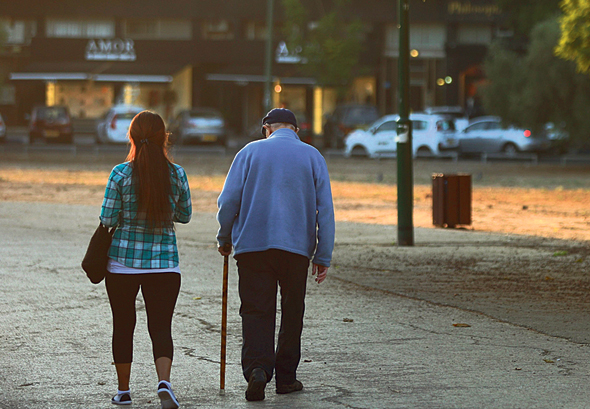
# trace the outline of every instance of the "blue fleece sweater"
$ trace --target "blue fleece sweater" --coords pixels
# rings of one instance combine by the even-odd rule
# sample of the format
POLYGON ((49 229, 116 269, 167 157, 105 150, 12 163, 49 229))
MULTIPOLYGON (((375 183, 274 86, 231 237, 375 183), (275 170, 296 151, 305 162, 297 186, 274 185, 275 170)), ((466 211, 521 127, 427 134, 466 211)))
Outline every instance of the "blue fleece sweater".
POLYGON ((302 142, 293 130, 282 128, 274 132, 269 138, 249 143, 235 157, 218 200, 218 209, 217 219, 220 225, 217 237, 220 247, 227 243, 233 243, 235 254, 278 249, 309 257, 315 264, 329 266, 334 245, 335 231, 334 213, 329 176, 325 160, 317 149, 302 142))

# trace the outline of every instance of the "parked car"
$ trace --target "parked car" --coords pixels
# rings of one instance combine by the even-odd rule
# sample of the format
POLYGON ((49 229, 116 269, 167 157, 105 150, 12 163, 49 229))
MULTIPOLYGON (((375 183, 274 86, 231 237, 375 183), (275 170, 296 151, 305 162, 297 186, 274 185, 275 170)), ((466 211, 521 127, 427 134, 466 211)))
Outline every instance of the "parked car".
POLYGON ((313 140, 313 132, 311 124, 308 120, 306 115, 304 112, 296 111, 294 113, 296 117, 298 123, 299 129, 298 135, 300 140, 308 144, 312 144, 313 140))
POLYGON ((550 122, 545 124, 545 130, 547 137, 550 142, 550 150, 554 153, 558 154, 562 154, 567 153, 569 148, 570 136, 565 123, 555 124, 550 122))
POLYGON ((502 152, 511 155, 521 152, 537 152, 547 150, 550 146, 550 142, 545 133, 534 133, 528 129, 521 129, 510 126, 504 126, 500 117, 488 116, 486 117, 479 117, 471 121, 469 126, 459 133, 459 152, 464 154, 475 153, 497 153, 502 152))
POLYGON ((225 145, 227 141, 227 131, 224 118, 218 110, 211 108, 194 108, 189 110, 184 110, 179 113, 169 128, 172 134, 172 142, 179 144, 184 144, 193 142, 225 145))
POLYGON ((114 105, 103 117, 98 123, 97 126, 96 143, 126 143, 129 141, 128 136, 129 127, 133 118, 145 108, 138 106, 120 104, 122 105, 114 105))
MULTIPOLYGON (((458 145, 457 134, 452 117, 448 116, 425 114, 411 114, 410 119, 412 123, 412 148, 414 156, 429 156, 438 155, 443 151, 457 149, 458 145)), ((372 158, 394 154, 397 149, 397 128, 399 115, 387 115, 374 122, 367 130, 358 130, 353 132, 346 137, 344 155, 348 157, 355 156, 367 156, 372 158)))
POLYGON ((0 143, 2 143, 6 142, 6 125, 1 114, 0 115, 0 143))
POLYGON ((73 139, 73 128, 71 118, 67 106, 37 106, 33 108, 30 118, 29 129, 29 137, 31 143, 40 140, 48 142, 57 142, 72 143, 73 139))
POLYGON ((340 148, 344 146, 344 139, 349 133, 357 129, 367 129, 367 127, 379 118, 379 113, 376 107, 371 105, 353 104, 338 105, 333 112, 327 117, 323 129, 324 147, 340 148))
POLYGON ((465 112, 463 108, 459 106, 437 106, 425 108, 424 112, 428 114, 441 115, 445 115, 453 117, 455 121, 455 126, 458 131, 462 130, 469 125, 469 119, 465 112))

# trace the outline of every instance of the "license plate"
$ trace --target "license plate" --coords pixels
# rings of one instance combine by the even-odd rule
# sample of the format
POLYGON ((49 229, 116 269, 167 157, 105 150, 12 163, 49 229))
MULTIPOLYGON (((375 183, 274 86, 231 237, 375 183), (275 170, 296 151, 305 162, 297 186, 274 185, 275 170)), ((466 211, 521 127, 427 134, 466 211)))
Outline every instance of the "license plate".
POLYGON ((59 131, 55 130, 45 130, 44 132, 44 136, 47 137, 59 137, 60 134, 59 131))
POLYGON ((217 140, 217 136, 215 135, 203 135, 202 141, 203 140, 205 142, 213 142, 217 140))

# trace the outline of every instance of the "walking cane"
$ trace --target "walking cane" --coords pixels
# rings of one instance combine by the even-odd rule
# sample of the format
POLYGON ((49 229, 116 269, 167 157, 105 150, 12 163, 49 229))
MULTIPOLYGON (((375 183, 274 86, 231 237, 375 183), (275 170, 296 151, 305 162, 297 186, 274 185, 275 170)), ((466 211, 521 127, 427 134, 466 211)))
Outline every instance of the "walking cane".
MULTIPOLYGON (((228 287, 228 270, 229 266, 228 257, 227 254, 224 258, 223 276, 222 297, 222 309, 221 332, 221 336, 220 379, 220 395, 224 395, 225 391, 225 377, 226 355, 227 318, 227 309, 228 287)), ((226 251, 231 250, 231 244, 226 243, 223 248, 226 251)))

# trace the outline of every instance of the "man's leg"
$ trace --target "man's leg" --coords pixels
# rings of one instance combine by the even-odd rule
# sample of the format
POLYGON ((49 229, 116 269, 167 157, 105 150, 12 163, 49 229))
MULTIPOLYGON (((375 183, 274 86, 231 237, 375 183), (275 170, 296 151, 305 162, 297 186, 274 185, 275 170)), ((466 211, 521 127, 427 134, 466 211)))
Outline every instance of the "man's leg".
POLYGON ((309 258, 285 251, 275 250, 280 253, 277 257, 281 262, 279 277, 281 296, 281 307, 282 311, 275 365, 277 386, 293 384, 296 380, 296 371, 301 357, 301 337, 305 304, 306 285, 309 263, 309 258))
POLYGON ((266 374, 267 382, 272 378, 274 366, 274 341, 276 306, 277 280, 267 252, 242 253, 236 257, 237 261, 239 278, 239 292, 241 300, 240 314, 242 318, 243 343, 242 348, 242 365, 244 377, 248 381, 253 370, 257 368, 262 368, 266 374))

